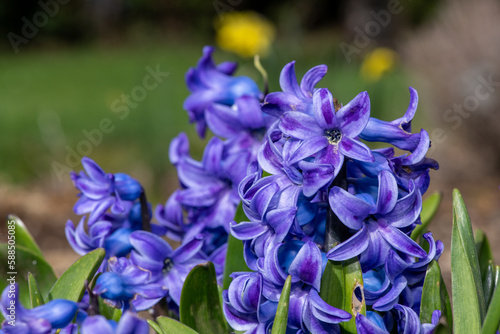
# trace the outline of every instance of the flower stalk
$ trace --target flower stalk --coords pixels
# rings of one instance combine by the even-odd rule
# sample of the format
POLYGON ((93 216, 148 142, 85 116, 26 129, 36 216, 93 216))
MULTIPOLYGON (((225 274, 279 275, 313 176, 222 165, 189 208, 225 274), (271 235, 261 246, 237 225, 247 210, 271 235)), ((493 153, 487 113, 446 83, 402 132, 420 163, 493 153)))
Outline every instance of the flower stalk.
POLYGON ((141 193, 140 198, 141 212, 142 226, 142 230, 149 232, 151 232, 151 218, 149 212, 148 204, 146 196, 144 189, 141 193))
MULTIPOLYGON (((344 225, 338 217, 332 210, 330 206, 329 206, 327 211, 327 215, 325 229, 325 238, 323 246, 323 251, 327 252, 340 243, 348 239, 349 237, 349 232, 348 228, 344 225)), ((333 181, 331 187, 337 186, 347 191, 348 184, 347 183, 347 171, 346 162, 345 160, 337 176, 333 181)))

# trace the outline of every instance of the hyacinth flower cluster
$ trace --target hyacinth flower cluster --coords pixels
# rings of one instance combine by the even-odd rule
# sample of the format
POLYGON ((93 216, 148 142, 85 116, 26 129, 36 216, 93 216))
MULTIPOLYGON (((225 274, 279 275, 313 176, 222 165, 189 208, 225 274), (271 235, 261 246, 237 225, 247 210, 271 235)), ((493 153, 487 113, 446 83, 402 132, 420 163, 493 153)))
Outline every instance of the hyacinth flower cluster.
MULTIPOLYGON (((187 86, 193 94, 186 99, 185 106, 192 121, 203 125, 203 131, 198 133, 203 136, 207 127, 217 136, 209 139, 200 162, 190 157, 188 137, 183 133, 172 140, 169 150, 170 161, 176 168, 179 180, 180 188, 174 192, 164 205, 158 205, 155 210, 155 217, 161 225, 167 228, 166 236, 177 241, 188 240, 200 234, 205 241, 202 247, 205 258, 214 263, 220 284, 221 284, 230 225, 240 201, 238 186, 247 174, 248 166, 256 163, 258 151, 267 131, 276 120, 274 116, 264 113, 261 109, 261 99, 263 95, 257 88, 257 84, 247 77, 230 77, 228 72, 223 69, 229 66, 226 62, 216 67, 211 57, 214 48, 205 47, 197 67, 190 69, 186 75, 187 86), (197 117, 191 117, 196 110, 197 117), (207 83, 200 86, 200 82, 207 83)), ((233 63, 232 72, 237 67, 233 63)))
MULTIPOLYGON (((191 157, 188 136, 182 133, 172 140, 168 152, 170 161, 177 170, 179 186, 165 203, 152 208, 140 183, 124 173, 107 173, 90 158, 82 158, 83 171, 70 174, 79 195, 73 211, 82 217, 77 225, 68 220, 65 235, 73 249, 82 256, 103 247, 105 256, 97 275, 79 303, 55 300, 31 310, 22 310, 20 320, 27 329, 22 333, 101 333, 147 333, 147 323, 136 316, 135 312, 148 310, 155 315, 166 313, 174 317, 179 315, 184 282, 193 268, 207 262, 213 262, 218 284, 222 287, 229 235, 243 242, 243 259, 250 271, 232 272, 230 286, 221 294, 224 316, 232 329, 246 333, 269 333, 274 326, 280 298, 288 276, 291 282, 286 333, 340 333, 342 324, 354 320, 358 333, 432 333, 440 320, 440 310, 433 312, 431 324, 419 320, 423 285, 427 269, 443 253, 443 244, 427 232, 418 243, 409 236, 421 222, 422 198, 430 183, 429 170, 438 168, 437 162, 425 156, 431 144, 427 131, 412 133, 411 124, 418 105, 418 93, 410 87, 410 105, 402 117, 390 122, 372 118, 368 92, 362 92, 343 106, 328 89, 316 87, 328 71, 325 65, 316 66, 305 73, 299 85, 295 73, 295 61, 284 66, 280 78, 281 91, 264 94, 251 78, 233 75, 237 64, 228 62, 216 65, 212 58, 213 48, 206 46, 197 65, 186 73, 186 82, 191 94, 183 105, 201 138, 210 130, 214 135, 208 141, 201 160, 191 157), (323 281, 328 263, 352 260, 360 261, 363 284, 356 298, 367 303, 367 313, 351 313, 330 305, 325 299, 323 281), (124 313, 118 323, 99 314, 98 297, 124 313), (369 141, 388 144, 386 148, 370 149, 369 141), (239 204, 247 219, 234 221, 239 204), (38 324, 45 326, 43 331, 37 331, 38 324), (177 243, 174 248, 166 239, 177 243)), ((10 297, 2 296, 2 313, 7 316, 10 297)), ((20 333, 4 323, 4 333, 20 333)))
POLYGON ((326 66, 318 66, 306 72, 299 86, 292 62, 285 66, 280 77, 281 92, 268 93, 262 105, 263 112, 278 118, 270 128, 258 153, 258 160, 238 187, 248 221, 231 224, 231 233, 244 242, 245 261, 253 273, 234 273, 234 280, 223 296, 226 317, 233 328, 251 333, 260 333, 272 323, 279 296, 288 275, 292 277, 288 326, 290 332, 339 333, 338 323, 351 319, 351 314, 331 307, 321 299, 321 281, 327 260, 341 261, 359 257, 365 282, 364 294, 370 310, 366 317, 361 314, 355 318, 359 333, 390 332, 395 328, 406 333, 431 332, 440 317, 437 310, 432 324, 421 325, 418 319, 423 282, 428 263, 439 258, 444 246, 429 233, 424 238, 428 244, 428 252, 408 236, 419 222, 423 196, 429 185, 429 170, 439 168, 435 160, 424 157, 430 145, 428 132, 411 133, 411 123, 417 107, 418 97, 416 91, 410 87, 410 105, 402 118, 389 122, 370 117, 370 99, 365 91, 343 106, 339 103, 328 89, 315 87, 326 73, 326 66), (393 146, 372 150, 363 142, 383 142, 393 146), (393 147, 407 152, 397 156, 393 147), (342 224, 336 231, 332 231, 332 224, 342 224))
POLYGON ((139 311, 148 309, 165 297, 175 310, 180 302, 180 293, 184 280, 188 273, 195 265, 210 260, 200 249, 204 242, 198 233, 186 239, 174 252, 171 247, 161 236, 168 235, 168 226, 152 223, 150 205, 146 200, 142 186, 130 176, 121 173, 113 174, 105 173, 95 162, 88 158, 83 158, 82 163, 86 172, 72 173, 72 179, 77 189, 81 191, 80 198, 74 206, 75 213, 91 213, 86 230, 84 216, 76 228, 70 220, 66 226, 66 234, 69 242, 75 251, 82 255, 101 247, 106 251, 106 259, 99 270, 103 273, 98 277, 93 293, 100 296, 116 307, 126 310, 130 309, 139 311))
POLYGON ((207 110, 217 104, 230 107, 234 105, 237 99, 244 96, 261 99, 262 95, 257 85, 251 78, 244 76, 232 76, 238 65, 233 62, 225 62, 216 66, 212 59, 213 47, 206 46, 203 50, 203 55, 199 61, 197 67, 189 69, 186 75, 186 84, 191 93, 184 103, 184 107, 187 111, 191 122, 195 124, 198 133, 201 137, 205 136, 208 120, 206 116, 207 110))

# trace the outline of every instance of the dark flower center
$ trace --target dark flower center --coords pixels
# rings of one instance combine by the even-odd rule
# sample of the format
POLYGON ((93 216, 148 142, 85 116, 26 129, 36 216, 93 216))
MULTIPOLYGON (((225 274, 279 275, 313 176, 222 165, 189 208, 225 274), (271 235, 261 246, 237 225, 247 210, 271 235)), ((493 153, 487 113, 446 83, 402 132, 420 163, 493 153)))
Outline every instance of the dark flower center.
POLYGON ((163 271, 162 269, 163 274, 167 274, 171 271, 174 266, 174 265, 173 261, 169 258, 167 258, 164 260, 163 271))
POLYGON ((336 129, 331 129, 333 130, 327 130, 325 131, 325 135, 327 138, 330 144, 336 144, 340 141, 342 137, 342 133, 340 130, 336 129))

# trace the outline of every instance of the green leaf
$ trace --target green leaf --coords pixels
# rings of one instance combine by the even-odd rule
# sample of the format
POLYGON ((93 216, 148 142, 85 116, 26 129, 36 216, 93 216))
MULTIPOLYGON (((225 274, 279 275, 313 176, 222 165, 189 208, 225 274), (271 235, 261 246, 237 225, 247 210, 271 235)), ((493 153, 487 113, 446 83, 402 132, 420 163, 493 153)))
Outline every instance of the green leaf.
POLYGON ((165 333, 157 323, 151 320, 147 320, 148 323, 153 330, 158 334, 165 334, 165 333))
POLYGON ((442 193, 436 192, 423 201, 422 208, 421 216, 421 220, 422 224, 421 225, 417 225, 411 234, 411 238, 416 242, 425 232, 432 219, 435 215, 438 209, 442 199, 442 193))
POLYGON ((15 251, 16 259, 12 268, 9 268, 9 254, 9 250, 12 251, 7 244, 0 244, 0 261, 3 265, 0 268, 0 292, 10 283, 6 280, 14 276, 19 286, 19 297, 20 301, 25 307, 29 307, 31 303, 28 280, 29 273, 36 277, 39 289, 42 293, 42 297, 46 295, 50 289, 52 285, 56 282, 57 278, 52 268, 45 260, 26 248, 18 245, 15 246, 15 251))
POLYGON ((51 289, 46 300, 63 299, 71 300, 77 302, 82 298, 85 290, 85 281, 89 284, 104 259, 105 253, 104 249, 99 248, 82 257, 79 259, 64 272, 51 289))
POLYGON ((488 309, 485 319, 481 333, 484 334, 495 334, 500 326, 500 288, 497 287, 495 290, 488 309))
POLYGON ((453 318, 450 300, 448 294, 441 272, 438 262, 433 260, 427 269, 421 297, 420 317, 421 323, 432 323, 432 313, 437 309, 441 311, 441 313, 446 319, 449 329, 453 328, 453 318))
POLYGON ((492 261, 490 259, 488 268, 487 268, 485 273, 483 276, 483 288, 485 300, 486 308, 488 308, 488 306, 493 295, 495 287, 495 268, 492 261))
POLYGON ((475 243, 478 256, 479 265, 482 279, 484 280, 484 276, 488 270, 489 262, 492 261, 493 263, 493 257, 491 249, 490 244, 487 237, 481 229, 477 229, 475 233, 475 243))
POLYGON ((227 325, 222 312, 217 285, 216 275, 213 263, 208 262, 194 267, 188 275, 185 280, 181 294, 180 309, 180 318, 181 322, 202 334, 215 334, 226 333, 228 330, 227 325))
POLYGON ((321 298, 330 305, 339 309, 343 309, 344 303, 344 292, 343 288, 344 284, 344 274, 342 268, 342 263, 337 261, 328 260, 327 264, 324 271, 321 282, 320 293, 321 298))
POLYGON ((196 334, 198 333, 189 327, 174 319, 167 317, 161 316, 156 319, 156 320, 160 327, 163 332, 163 333, 167 334, 171 333, 186 334, 196 334))
POLYGON ((100 297, 98 297, 99 309, 100 314, 104 316, 105 318, 109 320, 113 320, 117 322, 121 319, 122 313, 121 309, 118 309, 111 306, 105 303, 103 299, 100 297))
POLYGON ((483 290, 480 278, 479 266, 472 231, 470 220, 462 198, 458 190, 456 188, 453 193, 453 222, 451 246, 452 290, 453 308, 453 332, 456 334, 462 334, 479 333, 481 329, 482 318, 484 317, 485 309, 483 290))
POLYGON ((325 302, 334 307, 345 310, 353 315, 350 321, 340 323, 341 329, 343 333, 356 333, 355 316, 359 313, 366 315, 366 305, 364 297, 364 288, 361 268, 357 257, 346 261, 339 262, 328 260, 322 279, 320 295, 325 302))
POLYGON ((287 328, 288 315, 289 307, 289 301, 291 286, 291 276, 289 275, 286 280, 279 299, 278 307, 274 321, 271 334, 286 334, 287 328))
POLYGON ((360 313, 366 316, 366 304, 364 296, 364 288, 361 267, 357 257, 350 259, 342 262, 342 266, 344 278, 343 292, 344 296, 344 304, 343 309, 353 315, 350 321, 340 323, 341 331, 344 333, 357 333, 355 319, 357 314, 360 313))
MULTIPOLYGON (((227 290, 232 280, 230 274, 237 272, 246 271, 250 271, 244 259, 243 252, 243 242, 237 239, 230 234, 228 238, 228 243, 224 270, 223 283, 223 290, 227 290)), ((248 220, 243 210, 241 202, 240 202, 235 215, 235 221, 238 223, 248 220)))
POLYGON ((31 303, 31 308, 35 308, 36 307, 44 304, 44 300, 43 299, 42 294, 40 291, 36 280, 32 273, 28 273, 28 282, 29 292, 31 303))
POLYGON ((494 286, 495 288, 499 286, 500 276, 500 266, 496 265, 498 266, 495 266, 494 279, 494 286))
POLYGON ((39 247, 29 232, 27 228, 20 218, 14 215, 8 215, 7 226, 10 231, 9 226, 15 225, 15 240, 16 246, 21 246, 29 250, 34 254, 39 256, 40 258, 45 259, 39 247))
POLYGON ((452 334, 451 330, 446 326, 442 324, 438 324, 435 330, 434 329, 434 334, 452 334))

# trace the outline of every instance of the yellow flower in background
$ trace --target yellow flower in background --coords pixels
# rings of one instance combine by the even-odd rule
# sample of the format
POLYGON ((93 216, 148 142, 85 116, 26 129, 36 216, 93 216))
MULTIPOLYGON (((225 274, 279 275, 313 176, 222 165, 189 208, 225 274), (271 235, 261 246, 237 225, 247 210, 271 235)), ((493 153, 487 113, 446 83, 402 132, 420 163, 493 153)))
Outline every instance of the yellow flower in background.
POLYGON ((366 55, 361 67, 361 76, 368 81, 378 81, 382 76, 382 75, 391 70, 394 66, 396 62, 398 55, 394 50, 384 47, 380 47, 375 49, 366 55))
POLYGON ((220 16, 216 23, 216 41, 219 47, 227 51, 233 52, 243 57, 252 57, 257 54, 262 56, 267 54, 275 35, 275 29, 271 22, 257 13, 248 11, 249 12, 228 12, 220 16))

